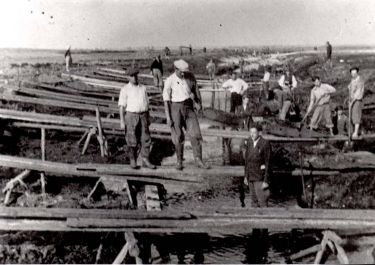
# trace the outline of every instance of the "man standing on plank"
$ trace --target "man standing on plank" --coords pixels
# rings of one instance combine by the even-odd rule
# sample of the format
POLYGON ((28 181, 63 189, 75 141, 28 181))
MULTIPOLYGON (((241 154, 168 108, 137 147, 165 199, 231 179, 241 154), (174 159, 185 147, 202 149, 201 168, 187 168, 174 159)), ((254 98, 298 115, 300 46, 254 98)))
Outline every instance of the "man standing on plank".
POLYGON ((364 83, 363 78, 359 76, 358 71, 359 73, 359 68, 357 67, 351 67, 350 71, 352 78, 350 83, 348 87, 349 91, 349 104, 350 106, 349 111, 351 111, 351 119, 350 123, 355 125, 354 126, 354 131, 352 135, 353 138, 358 138, 359 136, 359 129, 361 121, 362 111, 362 101, 364 93, 364 83))
POLYGON ((310 99, 310 103, 307 110, 306 114, 303 120, 305 120, 312 110, 314 109, 314 112, 310 122, 310 129, 315 130, 317 129, 322 119, 324 119, 326 128, 329 128, 331 134, 333 137, 333 124, 331 116, 330 101, 330 95, 336 92, 335 88, 327 84, 321 83, 320 77, 313 77, 314 85, 315 85, 311 91, 310 99))
POLYGON ((154 80, 154 86, 160 88, 158 89, 162 89, 163 85, 163 79, 162 81, 163 71, 163 67, 160 54, 154 59, 154 60, 150 68, 151 68, 151 72, 153 76, 154 80))
POLYGON ((231 78, 224 82, 222 86, 224 89, 228 89, 231 93, 231 97, 230 101, 231 103, 230 112, 233 113, 235 112, 236 108, 242 104, 242 96, 244 93, 248 88, 248 84, 242 79, 238 77, 236 72, 232 70, 230 73, 231 74, 231 78))
POLYGON ((175 146, 177 159, 176 169, 181 170, 183 169, 183 161, 184 133, 182 129, 185 128, 187 133, 190 137, 195 163, 197 167, 207 169, 210 167, 202 162, 202 137, 197 117, 194 108, 194 104, 197 109, 201 109, 201 103, 198 97, 193 93, 195 88, 191 85, 195 83, 185 77, 185 73, 188 72, 188 64, 183 60, 181 59, 174 62, 175 72, 166 79, 165 83, 163 93, 167 122, 171 129, 172 140, 175 146))
POLYGON ((121 128, 126 130, 125 136, 127 147, 127 153, 130 160, 130 166, 134 169, 138 169, 137 163, 138 149, 137 147, 140 142, 141 148, 142 163, 144 167, 153 169, 157 168, 149 160, 151 142, 151 138, 149 130, 150 122, 149 109, 149 105, 146 87, 138 83, 138 75, 139 71, 135 69, 128 69, 129 83, 122 88, 120 92, 118 106, 119 104, 120 120, 120 124, 121 128), (126 115, 124 114, 124 110, 126 111, 126 115))
POLYGON ((270 194, 269 189, 270 162, 271 154, 271 147, 268 141, 261 136, 260 137, 261 126, 251 122, 250 127, 250 137, 245 144, 242 151, 244 156, 245 164, 245 173, 244 182, 240 188, 240 199, 242 207, 245 207, 244 198, 245 200, 244 185, 249 186, 251 201, 251 207, 267 207, 268 199, 270 194))

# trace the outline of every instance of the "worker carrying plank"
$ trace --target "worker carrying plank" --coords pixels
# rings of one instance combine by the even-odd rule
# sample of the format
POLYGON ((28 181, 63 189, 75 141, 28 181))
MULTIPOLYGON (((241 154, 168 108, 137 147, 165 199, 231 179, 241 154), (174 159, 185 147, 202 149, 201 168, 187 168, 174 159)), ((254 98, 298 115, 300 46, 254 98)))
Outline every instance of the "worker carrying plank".
POLYGON ((348 87, 349 91, 349 109, 351 118, 350 123, 354 125, 354 131, 352 135, 352 138, 358 138, 359 136, 359 129, 361 121, 362 111, 362 105, 363 105, 362 101, 364 93, 364 82, 361 76, 360 77, 358 73, 360 68, 356 67, 351 67, 350 71, 352 78, 350 83, 348 87))
POLYGON ((310 130, 316 130, 323 119, 325 122, 325 126, 329 129, 332 136, 333 136, 333 124, 331 116, 330 102, 330 98, 331 94, 335 93, 336 89, 330 85, 321 82, 320 77, 317 76, 313 77, 314 85, 311 91, 310 99, 310 103, 308 107, 307 111, 303 120, 305 120, 309 113, 314 110, 313 115, 310 122, 310 130))
POLYGON ((138 149, 137 147, 140 142, 141 146, 142 166, 153 169, 157 168, 149 160, 151 142, 151 138, 149 130, 150 122, 149 105, 146 87, 138 83, 138 70, 132 68, 128 70, 129 79, 129 83, 127 84, 121 89, 118 102, 120 115, 120 127, 125 130, 125 135, 127 147, 127 154, 130 160, 131 168, 138 169, 137 163, 138 149), (124 110, 126 111, 126 115, 124 115, 124 110))
POLYGON ((193 76, 190 74, 191 78, 187 79, 185 75, 189 71, 188 63, 181 59, 174 62, 175 72, 166 79, 163 92, 163 97, 167 122, 171 129, 172 140, 175 146, 177 159, 176 169, 181 170, 183 169, 183 158, 184 136, 183 127, 190 137, 196 166, 200 168, 208 169, 210 167, 202 162, 202 137, 197 116, 194 110, 194 107, 199 110, 202 108, 201 101, 198 95, 198 90, 196 85, 196 81, 192 80, 193 76))

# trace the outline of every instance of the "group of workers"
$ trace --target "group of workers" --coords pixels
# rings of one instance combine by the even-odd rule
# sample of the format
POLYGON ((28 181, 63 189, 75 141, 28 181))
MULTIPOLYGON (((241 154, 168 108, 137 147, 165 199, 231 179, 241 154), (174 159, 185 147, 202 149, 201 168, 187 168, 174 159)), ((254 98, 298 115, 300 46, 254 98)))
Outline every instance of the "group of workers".
MULTIPOLYGON (((207 169, 211 168, 202 161, 202 137, 196 112, 202 109, 202 102, 195 77, 189 70, 189 64, 181 59, 174 62, 174 72, 163 82, 162 76, 163 72, 160 56, 155 58, 151 66, 155 87, 161 88, 167 122, 170 128, 172 141, 175 147, 177 159, 176 170, 183 170, 184 139, 185 141, 184 128, 189 137, 191 142, 195 164, 198 168, 207 169)), ((126 133, 127 153, 129 157, 131 167, 137 169, 137 157, 140 150, 142 166, 153 169, 157 168, 149 160, 151 141, 149 128, 150 124, 149 103, 145 86, 138 83, 138 69, 128 69, 129 83, 121 89, 118 104, 120 108, 120 124, 126 133)), ((271 149, 270 144, 260 136, 261 128, 250 119, 244 119, 240 125, 242 129, 249 130, 250 138, 244 142, 241 148, 245 162, 245 172, 244 185, 241 189, 241 202, 244 207, 244 187, 248 187, 250 191, 252 204, 259 206, 266 206, 269 193, 268 188, 269 164, 271 149)), ((314 85, 310 93, 310 102, 304 120, 311 113, 310 129, 316 130, 322 120, 333 135, 334 129, 330 106, 331 95, 337 90, 330 85, 321 82, 320 77, 313 77, 314 85)), ((352 67, 350 71, 352 79, 348 87, 349 93, 350 122, 343 112, 343 107, 339 106, 334 117, 337 129, 340 133, 353 124, 355 129, 351 137, 355 138, 359 136, 359 128, 361 120, 362 102, 364 91, 364 80, 359 76, 357 67, 352 67)), ((270 86, 271 67, 267 66, 262 81, 262 94, 267 99, 272 91, 279 101, 279 120, 285 120, 293 104, 293 93, 298 87, 297 79, 288 68, 278 80, 278 88, 273 90, 270 86)), ((231 94, 230 100, 231 104, 230 112, 240 114, 251 113, 249 101, 248 84, 238 76, 238 72, 232 71, 229 79, 222 84, 223 88, 228 89, 231 94)), ((211 71, 213 79, 215 71, 211 60, 206 68, 211 71)))

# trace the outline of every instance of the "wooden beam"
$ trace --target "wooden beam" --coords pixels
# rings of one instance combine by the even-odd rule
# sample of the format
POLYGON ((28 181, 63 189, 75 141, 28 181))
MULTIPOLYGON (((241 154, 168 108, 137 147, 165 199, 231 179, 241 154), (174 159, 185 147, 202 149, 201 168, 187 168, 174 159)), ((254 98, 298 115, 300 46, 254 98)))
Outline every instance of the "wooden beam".
MULTIPOLYGON (((99 210, 69 209, 70 215, 80 212, 76 217, 69 217, 58 209, 51 209, 35 208, 33 212, 28 208, 13 207, 12 210, 17 209, 21 215, 24 210, 35 213, 33 218, 19 217, 7 214, 0 210, 0 230, 33 231, 89 231, 93 232, 116 231, 153 231, 164 232, 168 231, 181 232, 198 232, 204 233, 216 231, 220 233, 241 231, 245 232, 252 228, 267 229, 282 231, 288 231, 292 229, 308 229, 327 230, 325 229, 352 231, 360 229, 367 232, 374 231, 375 223, 375 210, 325 210, 319 213, 319 209, 303 209, 261 208, 256 209, 257 215, 254 215, 252 209, 247 209, 242 211, 242 217, 237 214, 217 215, 213 209, 208 210, 200 215, 196 213, 193 219, 186 219, 182 220, 159 218, 157 219, 123 218, 113 218, 112 211, 119 212, 119 210, 99 210), (39 211, 49 214, 48 218, 38 216, 39 211), (343 220, 340 215, 348 217, 343 220), (98 212, 104 215, 94 215, 98 212), (362 213, 366 213, 363 219, 362 213), (338 217, 336 213, 340 213, 338 217)), ((146 215, 157 215, 168 214, 168 211, 163 212, 142 212, 146 215)), ((5 212, 8 210, 4 208, 5 212)))

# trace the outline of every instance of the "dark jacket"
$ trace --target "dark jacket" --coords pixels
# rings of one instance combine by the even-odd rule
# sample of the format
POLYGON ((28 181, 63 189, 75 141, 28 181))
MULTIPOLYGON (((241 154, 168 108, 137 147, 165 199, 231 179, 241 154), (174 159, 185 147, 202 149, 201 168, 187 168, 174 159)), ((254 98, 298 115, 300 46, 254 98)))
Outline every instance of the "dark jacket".
POLYGON ((201 105, 202 103, 201 95, 197 84, 197 81, 193 73, 189 72, 185 72, 184 75, 184 77, 188 85, 193 96, 193 101, 196 103, 201 105))
POLYGON ((253 146, 253 141, 249 138, 246 145, 245 160, 245 177, 250 181, 262 181, 268 183, 269 179, 270 167, 269 165, 271 153, 271 147, 268 141, 260 136, 260 138, 255 148, 253 146), (262 170, 260 166, 265 165, 265 170, 262 170))
POLYGON ((152 63, 150 69, 151 67, 151 72, 154 69, 158 69, 162 72, 160 73, 163 74, 163 67, 161 59, 160 61, 155 59, 152 63))
POLYGON ((248 131, 250 126, 253 122, 252 115, 253 111, 251 107, 248 104, 246 110, 244 108, 242 104, 239 106, 237 106, 235 114, 239 117, 239 120, 238 129, 248 131))

